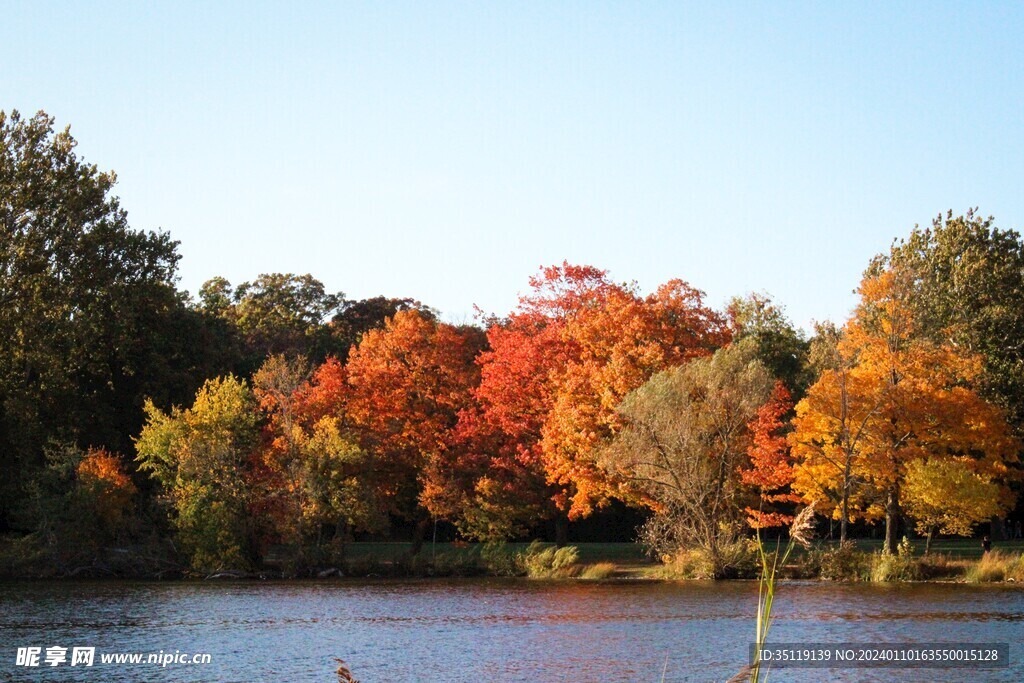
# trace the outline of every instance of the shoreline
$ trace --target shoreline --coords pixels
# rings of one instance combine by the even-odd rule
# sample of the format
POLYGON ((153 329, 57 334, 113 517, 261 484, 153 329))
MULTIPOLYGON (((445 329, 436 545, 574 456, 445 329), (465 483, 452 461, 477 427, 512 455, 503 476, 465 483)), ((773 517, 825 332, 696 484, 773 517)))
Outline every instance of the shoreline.
MULTIPOLYGON (((53 550, 27 557, 18 555, 11 544, 0 543, 0 581, 39 582, 43 581, 250 582, 269 581, 330 582, 368 579, 390 581, 497 578, 591 582, 755 581, 757 568, 747 555, 713 573, 698 552, 681 553, 666 564, 645 557, 641 546, 631 543, 582 543, 558 549, 552 543, 462 544, 443 543, 411 556, 409 544, 402 542, 360 542, 347 545, 338 555, 323 549, 320 557, 283 545, 268 549, 254 569, 189 568, 180 557, 145 546, 100 549, 85 557, 62 557, 53 550)), ((981 556, 970 541, 953 540, 927 554, 917 553, 909 542, 905 553, 883 556, 867 540, 841 549, 835 542, 821 541, 809 550, 795 554, 779 573, 780 580, 844 583, 958 583, 1024 585, 1024 544, 1008 542, 981 556)))

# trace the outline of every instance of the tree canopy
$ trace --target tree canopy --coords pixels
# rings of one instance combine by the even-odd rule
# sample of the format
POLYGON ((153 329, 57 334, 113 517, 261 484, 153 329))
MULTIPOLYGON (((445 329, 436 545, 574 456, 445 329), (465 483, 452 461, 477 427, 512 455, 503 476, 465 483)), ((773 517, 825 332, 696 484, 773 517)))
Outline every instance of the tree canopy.
POLYGON ((206 350, 195 343, 202 335, 202 324, 186 309, 184 295, 176 290, 177 244, 167 233, 132 229, 112 190, 117 177, 79 159, 70 129, 55 131, 53 118, 41 113, 27 119, 16 112, 0 115, 0 461, 8 476, 0 484, 0 529, 18 496, 9 487, 43 463, 43 448, 51 440, 126 451, 142 423, 142 405, 147 396, 164 404, 189 397, 211 369, 206 350))
POLYGON ((487 541, 553 533, 563 543, 571 522, 611 510, 649 517, 644 538, 668 556, 700 546, 719 570, 750 529, 780 526, 806 501, 838 520, 844 541, 851 523, 885 526, 887 550, 894 551, 899 531, 967 535, 987 517, 1015 514, 1024 411, 1024 247, 1019 234, 973 212, 940 215, 928 229, 917 228, 868 264, 850 320, 818 323, 810 339, 786 318, 783 307, 762 293, 735 298, 717 311, 692 284, 674 278, 648 292, 595 266, 564 262, 539 269, 512 311, 460 326, 412 297, 347 298, 310 274, 264 273, 235 285, 220 276, 209 279, 194 298, 178 288, 179 245, 165 231, 133 229, 114 192, 117 176, 79 158, 70 130, 56 130, 52 116, 0 112, 0 472, 0 543, 13 536, 50 574, 119 546, 147 548, 145 566, 187 564, 196 572, 252 567, 286 547, 295 568, 338 558, 351 538, 411 534, 418 543, 431 519, 463 537, 487 541))

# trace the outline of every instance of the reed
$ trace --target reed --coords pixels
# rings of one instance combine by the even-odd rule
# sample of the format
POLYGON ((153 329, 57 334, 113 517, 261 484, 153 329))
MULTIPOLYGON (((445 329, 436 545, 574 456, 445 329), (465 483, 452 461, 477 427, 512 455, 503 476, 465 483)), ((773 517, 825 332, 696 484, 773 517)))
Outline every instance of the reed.
POLYGON ((794 548, 799 545, 805 548, 809 547, 814 513, 812 504, 800 512, 794 520, 790 529, 789 540, 784 551, 777 548, 774 552, 767 552, 759 531, 756 538, 761 570, 759 580, 758 605, 756 619, 755 650, 752 664, 732 680, 738 680, 739 676, 745 678, 748 671, 750 683, 759 683, 767 679, 767 671, 762 675, 760 653, 767 640, 773 619, 773 609, 777 585, 778 572, 780 567, 786 564, 794 548))
POLYGON ((1008 580, 1017 581, 1024 580, 1024 555, 1013 555, 1005 554, 997 550, 993 550, 984 554, 977 562, 969 567, 965 576, 966 582, 999 582, 1008 580))

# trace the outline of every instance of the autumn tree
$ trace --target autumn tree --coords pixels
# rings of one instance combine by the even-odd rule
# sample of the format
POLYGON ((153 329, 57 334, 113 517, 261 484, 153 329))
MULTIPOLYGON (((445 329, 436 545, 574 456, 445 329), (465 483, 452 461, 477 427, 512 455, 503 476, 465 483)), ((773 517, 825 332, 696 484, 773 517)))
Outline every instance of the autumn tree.
POLYGON ((305 419, 312 425, 327 417, 337 418, 337 428, 352 436, 366 455, 362 476, 371 488, 372 498, 383 513, 417 520, 417 549, 431 511, 446 511, 441 502, 446 473, 461 468, 452 444, 460 412, 471 405, 471 390, 478 383, 479 371, 474 360, 485 342, 479 330, 445 324, 414 310, 405 310, 387 320, 383 329, 367 331, 343 367, 337 360, 328 360, 316 373, 303 398, 305 419))
POLYGON ((248 567, 253 559, 253 532, 249 511, 252 498, 250 471, 258 437, 258 413, 252 391, 244 381, 230 376, 207 381, 197 394, 191 407, 163 412, 150 402, 146 407, 148 419, 136 443, 138 468, 148 472, 162 487, 177 534, 193 569, 202 572, 248 567))
POLYGON ((102 448, 81 449, 73 444, 52 444, 45 449, 45 467, 35 470, 24 484, 25 496, 17 510, 23 518, 16 520, 20 526, 33 532, 23 540, 24 548, 30 548, 25 557, 12 559, 28 563, 38 575, 74 575, 83 570, 94 571, 110 546, 132 541, 137 528, 135 509, 137 490, 127 474, 121 457, 102 448))
POLYGON ((314 424, 311 432, 302 440, 300 466, 292 471, 292 485, 300 502, 299 510, 302 527, 308 535, 314 534, 318 548, 326 535, 324 530, 330 527, 333 532, 332 540, 343 559, 347 541, 352 531, 378 531, 386 527, 387 520, 381 507, 378 503, 371 479, 365 476, 370 457, 351 434, 343 428, 340 418, 328 416, 321 419, 314 424))
POLYGON ((868 519, 884 518, 886 530, 885 549, 895 553, 907 467, 912 461, 970 457, 964 461, 979 472, 1001 479, 1009 476, 1007 464, 1016 460, 1016 443, 1000 410, 986 401, 972 388, 981 370, 981 359, 950 344, 939 344, 918 333, 909 300, 914 282, 911 274, 896 268, 866 278, 860 287, 861 303, 838 344, 838 354, 850 364, 845 383, 837 372, 825 372, 798 407, 793 439, 797 453, 802 457, 797 474, 796 490, 813 500, 834 503, 840 480, 852 480, 836 463, 849 463, 861 484, 856 513, 868 519), (837 418, 845 409, 848 422, 846 430, 837 418), (852 452, 856 458, 843 459, 846 452, 852 452), (858 441, 850 451, 849 439, 858 441), (834 494, 821 496, 827 490, 834 494))
MULTIPOLYGON (((302 357, 288 358, 279 355, 270 357, 253 377, 254 393, 266 418, 263 429, 264 435, 253 473, 254 507, 259 517, 267 520, 275 537, 298 548, 310 543, 317 553, 326 539, 334 541, 342 555, 350 530, 375 530, 384 525, 379 511, 373 503, 369 482, 363 471, 368 457, 345 427, 343 418, 313 406, 313 399, 337 363, 332 361, 322 367, 311 384, 309 364, 302 357)), ((330 406, 335 409, 345 404, 335 399, 330 406)))
POLYGON ((748 467, 748 451, 753 445, 751 424, 772 394, 773 380, 749 343, 728 345, 709 358, 700 358, 657 374, 628 396, 619 409, 625 424, 602 454, 601 464, 639 499, 655 511, 643 532, 644 540, 660 555, 674 556, 682 547, 704 550, 717 574, 728 570, 724 551, 738 538, 742 524, 745 498, 741 472, 748 467))
POLYGON ((994 217, 983 217, 975 209, 956 217, 951 211, 936 217, 929 228, 916 227, 908 237, 895 243, 888 253, 876 258, 868 272, 875 274, 891 266, 912 273, 915 284, 907 303, 912 308, 917 332, 937 343, 948 342, 980 356, 983 365, 977 388, 984 397, 1000 406, 1020 435, 1024 433, 1024 324, 1024 308, 1019 304, 1024 298, 1024 242, 1017 231, 997 228, 994 217))
POLYGON ((437 312, 413 298, 392 298, 379 296, 359 300, 344 300, 330 322, 330 330, 333 341, 334 355, 344 361, 351 347, 358 345, 364 334, 374 329, 381 329, 387 320, 394 317, 399 311, 417 310, 423 317, 437 319, 437 312))
POLYGON ((446 495, 448 507, 459 512, 455 515, 469 535, 486 538, 509 536, 534 526, 541 520, 556 517, 559 521, 559 541, 565 540, 564 511, 559 515, 555 500, 565 501, 558 488, 548 483, 540 444, 542 429, 552 405, 553 372, 565 362, 565 346, 555 333, 558 323, 549 326, 525 316, 515 316, 507 321, 492 321, 487 330, 487 348, 477 357, 482 379, 473 393, 473 403, 460 416, 457 433, 463 466, 446 495))
POLYGON ((871 390, 872 376, 857 370, 857 348, 843 341, 843 331, 829 322, 817 325, 809 356, 811 366, 818 372, 818 378, 797 405, 789 439, 793 457, 800 463, 794 470, 794 489, 818 503, 818 510, 830 513, 840 521, 840 543, 847 541, 848 523, 868 508, 865 498, 870 492, 864 490, 863 463, 862 459, 873 417, 881 407, 881 396, 871 390))
POLYGON ((975 525, 1001 513, 1007 508, 1011 494, 1007 488, 994 480, 991 474, 981 471, 967 458, 961 459, 948 458, 933 460, 915 460, 907 464, 904 490, 905 508, 911 518, 915 520, 917 531, 926 537, 925 553, 930 551, 933 536, 937 533, 965 536, 972 534, 975 525))
POLYGON ((751 440, 747 450, 750 465, 740 470, 740 479, 742 483, 755 489, 757 494, 757 507, 746 507, 748 523, 754 529, 786 526, 792 523, 793 517, 782 510, 780 504, 800 502, 800 497, 790 492, 794 477, 792 458, 786 432, 788 425, 786 420, 793 406, 789 392, 781 380, 776 380, 770 399, 759 408, 754 419, 749 425, 751 440))
POLYGON ((298 417, 298 392, 308 381, 311 371, 309 362, 301 356, 288 357, 278 354, 268 357, 252 377, 253 394, 259 407, 267 418, 263 423, 263 438, 254 461, 253 480, 254 506, 270 523, 277 535, 288 542, 299 543, 303 540, 301 520, 302 497, 301 488, 298 484, 304 464, 300 455, 305 439, 298 417))
POLYGON ((85 516, 79 519, 79 524, 88 519, 91 523, 85 522, 93 533, 107 539, 117 539, 121 534, 126 522, 132 515, 133 500, 137 494, 137 489, 127 474, 121 457, 100 448, 93 448, 86 452, 76 467, 77 486, 75 493, 76 503, 74 507, 85 516))
POLYGON ((618 405, 631 390, 641 385, 656 372, 708 354, 728 338, 718 315, 703 305, 701 292, 677 279, 661 286, 653 295, 641 297, 633 287, 619 286, 610 288, 565 321, 561 336, 571 347, 572 353, 567 363, 558 369, 556 395, 542 431, 541 443, 548 479, 571 492, 569 511, 571 517, 585 516, 616 493, 615 486, 595 464, 597 450, 620 428, 618 405))
POLYGON ((604 271, 588 266, 561 265, 544 269, 530 281, 531 291, 521 298, 519 307, 504 321, 493 321, 488 330, 489 350, 480 356, 482 379, 476 396, 481 412, 479 425, 502 431, 509 445, 495 459, 506 472, 515 472, 520 483, 530 483, 531 501, 543 496, 551 500, 548 514, 560 521, 558 540, 565 542, 565 515, 574 518, 584 516, 619 492, 596 462, 597 449, 615 433, 620 423, 616 408, 626 394, 642 384, 657 371, 709 353, 728 338, 722 319, 703 305, 701 292, 678 280, 667 283, 650 296, 640 296, 634 285, 613 283, 604 271))
MULTIPOLYGON (((894 244, 888 253, 878 256, 871 265, 871 272, 877 272, 892 264, 913 273, 917 284, 910 301, 920 333, 937 342, 948 342, 980 356, 983 364, 977 387, 982 396, 1003 408, 1018 437, 1024 437, 1024 343, 1024 309, 1019 304, 1024 294, 1024 242, 1017 231, 997 228, 994 217, 984 217, 972 208, 958 217, 951 211, 936 217, 928 227, 915 227, 909 236, 894 244)), ((1001 518, 992 517, 993 535, 1000 534, 1001 518)))

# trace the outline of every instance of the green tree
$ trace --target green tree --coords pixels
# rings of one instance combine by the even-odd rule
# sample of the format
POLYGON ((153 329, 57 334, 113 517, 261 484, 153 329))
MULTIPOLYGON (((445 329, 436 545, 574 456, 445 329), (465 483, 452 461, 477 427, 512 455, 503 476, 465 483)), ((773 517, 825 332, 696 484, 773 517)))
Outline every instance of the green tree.
POLYGON ((758 358, 755 346, 748 342, 729 345, 708 358, 700 358, 660 373, 626 397, 619 409, 625 424, 599 460, 631 496, 646 503, 655 512, 642 533, 646 541, 661 556, 672 556, 682 549, 700 549, 706 553, 716 575, 727 571, 726 549, 735 541, 742 524, 745 495, 740 473, 752 442, 751 424, 771 395, 774 381, 758 358))
POLYGON ((51 441, 124 450, 130 446, 129 437, 141 427, 143 397, 149 395, 162 404, 194 392, 198 377, 206 368, 206 348, 193 342, 201 336, 201 322, 191 315, 176 287, 177 245, 166 233, 133 230, 112 191, 117 177, 79 159, 69 129, 54 131, 54 120, 42 112, 28 119, 16 112, 0 115, 0 469, 9 474, 0 481, 0 530, 10 523, 10 514, 24 497, 17 487, 44 466, 43 446, 51 441))
POLYGON ((909 270, 915 279, 915 291, 910 301, 920 333, 939 343, 949 342, 983 357, 982 393, 1006 410, 1010 421, 1020 433, 1024 428, 1024 304, 1024 244, 1018 231, 997 228, 993 217, 983 218, 974 209, 954 218, 952 210, 935 218, 930 228, 915 227, 908 237, 894 244, 889 253, 875 258, 868 272, 876 274, 888 266, 909 270))
POLYGON ((199 293, 199 309, 228 323, 236 334, 241 358, 237 371, 246 376, 253 374, 267 356, 278 354, 292 356, 301 355, 318 362, 340 350, 327 322, 338 313, 344 301, 342 293, 328 293, 321 282, 309 274, 302 275, 271 273, 260 275, 256 280, 233 287, 225 278, 217 277, 205 282, 199 293))
POLYGON ((247 510, 251 500, 250 461, 258 439, 258 414, 253 394, 245 382, 230 376, 207 381, 197 394, 192 407, 187 409, 174 408, 167 414, 148 402, 146 408, 148 419, 136 443, 138 465, 160 483, 170 508, 172 522, 193 569, 201 572, 248 567, 253 558, 253 527, 247 510))
POLYGON ((772 375, 783 382, 794 400, 799 400, 813 379, 808 364, 809 344, 802 332, 796 329, 786 317, 783 308, 775 303, 766 294, 752 293, 744 297, 734 297, 727 306, 727 313, 734 340, 750 339, 754 343, 759 358, 772 375))

